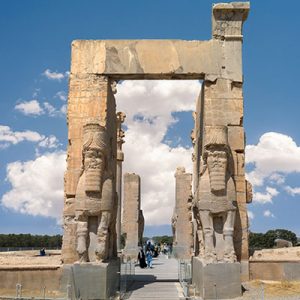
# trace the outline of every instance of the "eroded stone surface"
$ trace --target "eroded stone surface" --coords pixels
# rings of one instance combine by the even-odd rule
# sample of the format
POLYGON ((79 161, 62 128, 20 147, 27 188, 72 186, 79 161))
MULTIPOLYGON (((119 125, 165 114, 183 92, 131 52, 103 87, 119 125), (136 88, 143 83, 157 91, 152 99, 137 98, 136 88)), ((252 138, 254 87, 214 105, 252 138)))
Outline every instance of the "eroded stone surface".
POLYGON ((175 206, 173 215, 172 219, 173 239, 173 252, 176 258, 183 259, 188 259, 192 256, 193 250, 193 238, 192 215, 192 174, 186 173, 184 167, 178 167, 175 174, 176 185, 175 190, 175 206))
POLYGON ((140 198, 141 181, 139 175, 132 173, 125 173, 124 176, 124 193, 123 208, 122 231, 126 237, 126 243, 123 252, 124 255, 133 259, 136 259, 138 254, 139 249, 138 246, 142 244, 142 238, 144 227, 144 219, 143 214, 141 210, 141 196, 140 198))

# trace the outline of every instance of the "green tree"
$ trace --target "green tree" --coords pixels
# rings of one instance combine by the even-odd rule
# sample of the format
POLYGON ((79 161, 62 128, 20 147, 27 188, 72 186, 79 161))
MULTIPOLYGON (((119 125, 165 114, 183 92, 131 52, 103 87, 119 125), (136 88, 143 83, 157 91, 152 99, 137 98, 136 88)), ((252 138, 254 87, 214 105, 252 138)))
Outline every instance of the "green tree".
POLYGON ((289 241, 292 242, 292 243, 294 247, 297 243, 297 237, 295 233, 291 231, 284 229, 277 229, 273 230, 270 230, 265 233, 256 233, 250 232, 249 235, 249 250, 251 256, 255 250, 273 248, 275 243, 275 239, 284 239, 289 241))

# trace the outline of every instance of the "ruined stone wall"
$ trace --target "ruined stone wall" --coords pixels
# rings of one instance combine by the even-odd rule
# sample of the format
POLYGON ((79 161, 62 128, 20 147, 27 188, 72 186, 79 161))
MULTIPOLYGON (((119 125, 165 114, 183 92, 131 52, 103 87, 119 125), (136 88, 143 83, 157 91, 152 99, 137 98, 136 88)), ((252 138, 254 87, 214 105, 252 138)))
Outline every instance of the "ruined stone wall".
POLYGON ((136 174, 132 173, 125 173, 124 176, 124 189, 123 208, 122 231, 126 236, 126 241, 125 248, 123 252, 127 257, 136 258, 138 253, 138 247, 140 235, 142 235, 141 228, 143 226, 140 213, 141 212, 140 183, 140 176, 136 174))

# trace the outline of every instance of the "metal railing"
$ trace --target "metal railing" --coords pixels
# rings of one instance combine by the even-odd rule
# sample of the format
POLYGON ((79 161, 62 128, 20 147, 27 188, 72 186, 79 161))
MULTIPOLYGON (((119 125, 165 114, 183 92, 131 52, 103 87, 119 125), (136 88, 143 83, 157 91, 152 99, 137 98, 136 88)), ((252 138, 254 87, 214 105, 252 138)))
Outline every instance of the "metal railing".
POLYGON ((126 294, 126 293, 133 282, 135 273, 135 261, 128 259, 126 261, 122 259, 121 261, 120 272, 120 299, 123 299, 126 294))
POLYGON ((178 278, 183 290, 184 295, 185 297, 189 297, 190 292, 189 294, 190 287, 192 283, 192 267, 191 260, 185 260, 182 259, 178 260, 178 278))

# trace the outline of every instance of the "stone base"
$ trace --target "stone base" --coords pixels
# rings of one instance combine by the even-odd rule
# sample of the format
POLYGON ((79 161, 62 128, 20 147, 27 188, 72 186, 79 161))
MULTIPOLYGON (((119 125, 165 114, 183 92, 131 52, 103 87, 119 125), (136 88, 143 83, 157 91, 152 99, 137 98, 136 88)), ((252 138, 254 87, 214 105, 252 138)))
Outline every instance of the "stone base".
POLYGON ((197 294, 198 294, 204 299, 230 299, 241 296, 240 264, 241 263, 228 263, 204 264, 202 260, 198 257, 194 257, 192 261, 192 281, 195 286, 197 294))
POLYGON ((129 260, 129 259, 136 262, 138 257, 139 249, 138 247, 132 248, 127 248, 125 247, 123 251, 123 256, 124 254, 125 259, 129 260))
POLYGON ((180 259, 191 259, 191 252, 190 247, 178 246, 174 246, 173 249, 173 254, 175 258, 180 259))
POLYGON ((64 272, 62 280, 62 288, 65 289, 65 286, 70 286, 70 293, 69 298, 73 299, 92 300, 103 300, 110 299, 110 297, 114 296, 119 289, 120 281, 120 263, 119 259, 116 259, 107 263, 87 263, 68 265, 64 265, 64 272))

